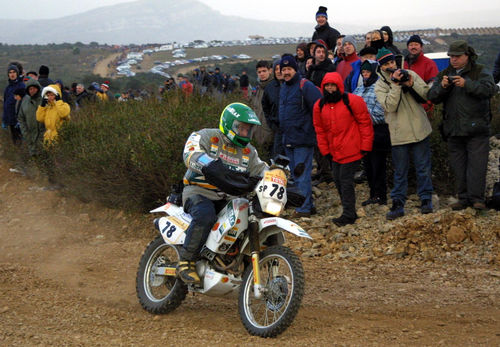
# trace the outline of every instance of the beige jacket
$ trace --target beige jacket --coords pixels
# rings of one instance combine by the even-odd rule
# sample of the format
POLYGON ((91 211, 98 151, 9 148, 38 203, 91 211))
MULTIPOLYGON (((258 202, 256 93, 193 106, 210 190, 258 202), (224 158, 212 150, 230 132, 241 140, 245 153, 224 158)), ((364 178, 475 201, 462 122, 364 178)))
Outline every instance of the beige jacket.
MULTIPOLYGON (((432 132, 432 128, 425 111, 421 104, 408 92, 404 92, 402 87, 390 81, 390 74, 380 70, 380 77, 375 85, 375 93, 378 101, 385 110, 385 119, 389 126, 392 147, 393 146, 419 142, 423 140, 432 132)), ((413 77, 414 84, 412 89, 426 101, 429 87, 414 71, 407 70, 413 77)))

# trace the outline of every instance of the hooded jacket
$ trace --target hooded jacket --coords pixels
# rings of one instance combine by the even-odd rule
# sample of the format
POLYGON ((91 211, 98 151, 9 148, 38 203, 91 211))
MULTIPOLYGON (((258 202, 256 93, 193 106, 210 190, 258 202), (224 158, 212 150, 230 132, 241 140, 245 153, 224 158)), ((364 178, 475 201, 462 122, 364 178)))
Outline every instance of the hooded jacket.
POLYGON ((37 121, 36 116, 37 109, 41 102, 41 86, 37 80, 31 79, 26 82, 26 94, 22 100, 18 114, 18 118, 23 139, 26 141, 31 155, 35 155, 37 152, 37 145, 40 140, 40 143, 45 130, 45 125, 37 121), (36 94, 32 96, 29 95, 29 88, 33 86, 39 88, 36 94))
POLYGON ((279 122, 280 130, 283 135, 283 145, 290 148, 306 146, 314 146, 316 143, 316 136, 312 120, 312 115, 313 107, 316 101, 321 98, 321 93, 317 87, 310 81, 305 80, 301 88, 301 77, 298 71, 290 81, 281 84, 279 100, 279 122))
POLYGON ((464 136, 489 135, 491 118, 490 99, 497 91, 497 87, 494 82, 492 75, 484 69, 483 65, 475 63, 477 56, 473 50, 469 56, 469 62, 459 74, 451 65, 438 74, 436 80, 428 94, 429 100, 436 104, 444 103, 443 128, 445 136, 464 136), (451 85, 447 88, 442 88, 441 83, 444 75, 459 75, 465 79, 465 86, 462 88, 451 85))
MULTIPOLYGON (((412 96, 408 88, 391 82, 389 73, 379 69, 379 78, 375 85, 375 92, 377 99, 385 111, 385 121, 389 124, 389 128, 392 146, 401 145, 419 142, 425 139, 432 131, 431 125, 424 109, 420 103, 412 96)), ((429 87, 414 71, 408 70, 408 73, 411 74, 414 82, 412 89, 425 101, 429 87)))
MULTIPOLYGON (((43 108, 40 104, 36 112, 36 118, 38 122, 44 123, 46 130, 44 134, 44 143, 49 144, 57 140, 59 130, 64 120, 70 120, 70 106, 60 99, 52 103, 48 103, 43 108)), ((53 84, 44 88, 42 92, 42 99, 45 97, 47 92, 50 91, 60 97, 61 93, 58 85, 53 84)))
POLYGON ((323 26, 317 25, 315 28, 315 32, 313 33, 312 40, 313 41, 320 39, 324 41, 328 47, 326 48, 330 50, 331 50, 336 46, 336 42, 339 36, 340 36, 340 32, 335 29, 331 27, 330 27, 328 22, 326 22, 323 26))
POLYGON ((15 90, 21 88, 26 88, 22 80, 19 76, 14 80, 8 80, 8 84, 4 91, 3 114, 2 120, 3 124, 13 126, 17 125, 16 108, 16 101, 14 95, 15 90))
POLYGON ((363 98, 366 104, 370 114, 373 124, 385 124, 385 112, 376 97, 375 90, 375 84, 378 79, 377 70, 379 64, 375 61, 369 61, 371 69, 371 76, 366 80, 364 80, 362 85, 356 88, 353 94, 357 95, 363 98))
MULTIPOLYGON (((341 164, 349 163, 363 158, 361 151, 371 151, 373 142, 373 128, 371 119, 366 105, 361 97, 351 94, 347 94, 352 113, 345 104, 343 100, 333 103, 325 103, 321 109, 321 99, 314 104, 313 121, 318 143, 318 147, 322 155, 326 155, 331 154, 334 161, 341 164)), ((321 87, 322 92, 326 83, 332 83, 336 85, 342 95, 344 92, 344 86, 340 74, 333 72, 325 75, 321 87)))
MULTIPOLYGON (((391 51, 394 55, 400 55, 401 53, 399 49, 393 44, 393 33, 390 27, 388 26, 384 26, 379 30, 384 31, 388 34, 388 41, 384 43, 384 47, 385 47, 391 51)), ((383 39, 383 34, 382 36, 382 41, 383 39)))

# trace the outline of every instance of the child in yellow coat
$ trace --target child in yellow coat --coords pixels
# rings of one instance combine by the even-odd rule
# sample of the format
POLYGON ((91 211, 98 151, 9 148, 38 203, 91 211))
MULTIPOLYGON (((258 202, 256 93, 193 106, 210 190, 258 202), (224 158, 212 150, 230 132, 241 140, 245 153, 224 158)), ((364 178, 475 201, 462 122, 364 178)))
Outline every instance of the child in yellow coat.
POLYGON ((61 100, 61 92, 59 86, 55 84, 50 84, 42 90, 42 104, 37 108, 36 117, 37 121, 45 124, 46 130, 44 134, 44 144, 49 145, 57 140, 58 132, 63 122, 70 119, 70 107, 68 104, 61 100))

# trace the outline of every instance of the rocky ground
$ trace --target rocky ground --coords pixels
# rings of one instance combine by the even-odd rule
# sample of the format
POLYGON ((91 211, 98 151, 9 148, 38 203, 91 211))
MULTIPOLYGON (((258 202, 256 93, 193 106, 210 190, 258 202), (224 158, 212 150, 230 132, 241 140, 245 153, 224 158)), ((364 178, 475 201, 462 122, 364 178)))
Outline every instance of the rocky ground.
MULTIPOLYGON (((288 236, 288 245, 301 255, 306 274, 306 291, 301 309, 294 323, 284 334, 272 340, 249 336, 239 320, 236 300, 189 295, 181 306, 170 315, 154 316, 142 310, 135 295, 135 274, 140 256, 146 245, 156 234, 152 227, 152 216, 131 215, 92 204, 86 204, 64 196, 64 192, 47 190, 45 182, 28 178, 9 170, 12 165, 0 158, 0 346, 52 346, 209 345, 225 345, 374 346, 410 345, 419 346, 500 346, 500 213, 495 211, 477 212, 470 209, 458 212, 450 211, 448 197, 440 197, 437 212, 425 216, 419 214, 417 197, 411 196, 407 206, 407 216, 389 223, 385 220, 386 206, 359 207, 360 218, 355 225, 338 228, 329 223, 331 218, 340 214, 339 198, 332 186, 320 186, 315 192, 319 215, 296 221, 313 235, 313 241, 288 236)), ((358 204, 366 198, 367 191, 365 185, 357 185, 358 204)))

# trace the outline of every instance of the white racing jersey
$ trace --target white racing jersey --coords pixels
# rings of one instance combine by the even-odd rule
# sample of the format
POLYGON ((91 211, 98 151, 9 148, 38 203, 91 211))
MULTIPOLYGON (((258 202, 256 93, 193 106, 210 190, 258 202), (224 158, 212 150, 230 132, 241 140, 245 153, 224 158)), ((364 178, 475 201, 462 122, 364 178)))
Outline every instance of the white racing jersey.
POLYGON ((186 142, 183 153, 184 162, 188 169, 185 174, 183 180, 185 187, 183 191, 183 203, 191 196, 197 194, 204 196, 211 200, 217 200, 226 199, 228 195, 207 182, 201 170, 204 165, 198 160, 205 154, 214 159, 220 158, 225 166, 232 170, 240 172, 247 172, 252 176, 260 176, 267 168, 267 164, 260 159, 255 148, 250 144, 243 148, 236 146, 218 129, 202 129, 191 134, 186 142))

